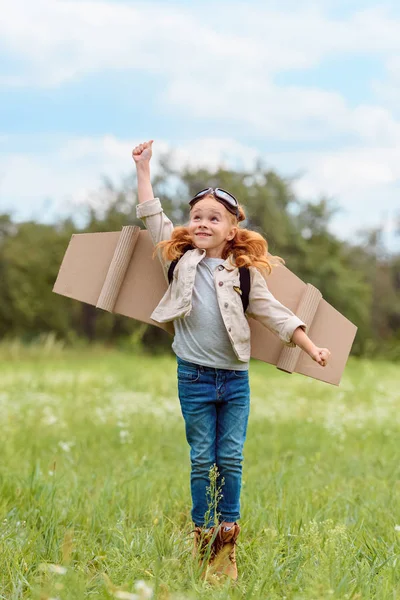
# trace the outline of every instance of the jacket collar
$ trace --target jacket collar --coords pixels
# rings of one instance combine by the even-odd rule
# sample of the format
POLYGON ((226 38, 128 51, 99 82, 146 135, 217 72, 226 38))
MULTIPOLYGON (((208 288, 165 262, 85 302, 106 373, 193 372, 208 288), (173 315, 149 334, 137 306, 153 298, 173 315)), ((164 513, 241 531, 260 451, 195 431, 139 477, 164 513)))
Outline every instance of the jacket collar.
MULTIPOLYGON (((199 262, 204 258, 206 254, 206 250, 205 249, 201 250, 197 248, 196 248, 187 252, 191 252, 194 256, 198 258, 197 262, 199 262)), ((224 261, 223 266, 226 270, 231 271, 237 268, 233 262, 232 254, 224 261)))

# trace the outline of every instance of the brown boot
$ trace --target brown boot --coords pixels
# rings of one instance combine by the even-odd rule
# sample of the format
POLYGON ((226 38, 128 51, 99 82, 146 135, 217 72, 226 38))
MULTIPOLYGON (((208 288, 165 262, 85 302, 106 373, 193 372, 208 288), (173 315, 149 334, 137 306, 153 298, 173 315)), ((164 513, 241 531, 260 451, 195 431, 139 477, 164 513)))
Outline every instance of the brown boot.
POLYGON ((236 542, 240 531, 239 525, 236 522, 229 531, 224 531, 224 526, 220 525, 215 537, 213 559, 209 569, 209 575, 226 576, 234 580, 237 580, 238 576, 235 551, 236 542))
POLYGON ((194 541, 193 554, 192 552, 193 559, 198 559, 201 566, 205 566, 213 561, 215 554, 215 545, 214 545, 216 533, 214 527, 212 527, 207 530, 201 527, 195 527, 194 531, 194 541))

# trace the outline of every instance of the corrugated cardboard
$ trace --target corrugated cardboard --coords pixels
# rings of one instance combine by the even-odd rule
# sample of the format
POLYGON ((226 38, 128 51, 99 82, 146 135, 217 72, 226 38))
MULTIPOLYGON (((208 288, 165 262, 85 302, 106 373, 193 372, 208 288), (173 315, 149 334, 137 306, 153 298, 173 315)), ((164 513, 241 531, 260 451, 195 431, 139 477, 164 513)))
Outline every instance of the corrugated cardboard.
MULTIPOLYGON (((164 294, 168 286, 158 259, 152 257, 153 245, 147 231, 130 225, 119 232, 74 234, 65 253, 53 291, 59 294, 162 328, 172 334, 174 327, 170 324, 160 324, 151 320, 150 316, 164 294)), ((326 367, 321 367, 299 348, 285 347, 277 337, 257 321, 249 318, 251 333, 251 357, 274 365, 288 373, 295 372, 338 386, 358 328, 323 299, 316 288, 304 282, 284 266, 275 267, 268 279, 268 286, 274 296, 307 323, 309 336, 318 347, 328 347, 332 354, 326 367)))

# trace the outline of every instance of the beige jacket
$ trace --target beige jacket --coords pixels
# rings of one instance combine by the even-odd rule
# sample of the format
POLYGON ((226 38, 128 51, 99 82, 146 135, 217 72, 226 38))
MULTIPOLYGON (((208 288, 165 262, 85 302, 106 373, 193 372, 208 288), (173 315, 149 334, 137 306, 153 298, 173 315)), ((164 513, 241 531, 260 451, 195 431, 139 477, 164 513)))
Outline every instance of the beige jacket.
MULTIPOLYGON (((294 330, 300 326, 306 331, 306 325, 289 309, 280 303, 271 293, 264 278, 256 267, 249 267, 251 277, 250 285, 249 305, 244 315, 240 294, 234 290, 234 286, 240 286, 239 269, 228 259, 214 271, 214 276, 217 298, 223 320, 237 358, 246 363, 250 358, 250 327, 246 317, 254 318, 278 336, 284 344, 293 347, 297 345, 291 341, 294 330)), ((189 316, 192 308, 191 300, 197 265, 207 252, 196 248, 185 253, 178 262, 174 272, 172 281, 160 302, 151 315, 151 319, 159 323, 170 323, 169 331, 173 334, 173 319, 189 316)), ((155 198, 137 205, 137 217, 142 220, 150 235, 154 245, 160 241, 170 239, 174 226, 164 212, 159 199, 155 198)), ((167 283, 168 281, 168 271, 171 261, 163 261, 160 249, 158 253, 167 283)))

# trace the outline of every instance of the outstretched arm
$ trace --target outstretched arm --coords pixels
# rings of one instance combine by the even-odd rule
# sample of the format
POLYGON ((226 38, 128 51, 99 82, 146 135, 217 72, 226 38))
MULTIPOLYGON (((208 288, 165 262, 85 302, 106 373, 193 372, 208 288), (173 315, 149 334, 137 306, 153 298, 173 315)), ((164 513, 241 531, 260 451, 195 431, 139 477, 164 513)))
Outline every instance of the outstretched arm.
POLYGON ((249 305, 246 315, 256 319, 273 332, 280 338, 283 343, 290 347, 298 346, 302 349, 314 360, 321 366, 326 366, 331 353, 327 348, 318 348, 310 339, 305 332, 306 324, 302 321, 287 307, 279 302, 271 293, 264 278, 256 268, 250 267, 251 279, 251 287, 249 301, 249 305))
POLYGON ((297 327, 292 336, 293 342, 303 350, 315 361, 322 366, 326 366, 326 365, 331 354, 327 348, 320 348, 315 345, 307 335, 301 327, 297 327))

